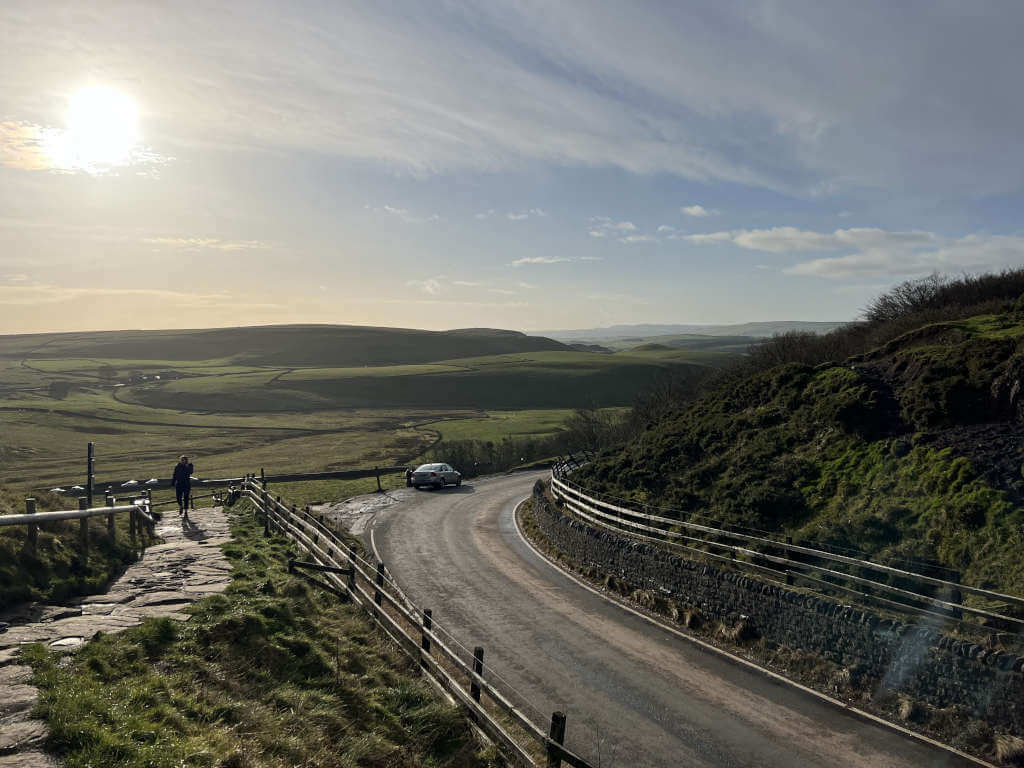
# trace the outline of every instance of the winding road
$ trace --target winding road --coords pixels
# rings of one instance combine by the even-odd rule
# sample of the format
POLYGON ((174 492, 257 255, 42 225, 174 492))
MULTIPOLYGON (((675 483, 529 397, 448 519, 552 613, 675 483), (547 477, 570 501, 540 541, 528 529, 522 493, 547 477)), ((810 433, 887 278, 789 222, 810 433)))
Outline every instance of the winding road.
POLYGON ((581 586, 534 552, 517 532, 513 511, 543 473, 527 473, 481 480, 438 491, 401 490, 390 494, 388 505, 368 501, 354 527, 373 545, 409 598, 420 607, 433 609, 434 623, 448 629, 465 645, 485 647, 486 676, 499 675, 533 711, 536 722, 545 723, 555 709, 568 713, 567 746, 603 768, 702 766, 896 767, 977 765, 938 748, 843 711, 803 691, 704 649, 581 586))

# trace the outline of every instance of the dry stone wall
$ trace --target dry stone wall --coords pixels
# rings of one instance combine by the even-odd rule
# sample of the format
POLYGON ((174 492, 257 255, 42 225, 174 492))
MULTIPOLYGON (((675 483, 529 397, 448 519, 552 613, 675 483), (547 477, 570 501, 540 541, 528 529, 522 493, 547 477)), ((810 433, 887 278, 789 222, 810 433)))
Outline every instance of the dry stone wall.
POLYGON ((686 606, 699 609, 704 616, 731 624, 744 620, 769 641, 815 654, 878 680, 880 692, 904 693, 939 708, 958 706, 976 717, 1017 735, 1024 735, 1024 659, 953 638, 933 628, 909 626, 827 599, 751 579, 744 575, 674 555, 655 547, 586 524, 567 516, 545 496, 545 487, 539 480, 533 494, 534 519, 546 538, 580 565, 596 567, 643 589, 656 590, 686 606))

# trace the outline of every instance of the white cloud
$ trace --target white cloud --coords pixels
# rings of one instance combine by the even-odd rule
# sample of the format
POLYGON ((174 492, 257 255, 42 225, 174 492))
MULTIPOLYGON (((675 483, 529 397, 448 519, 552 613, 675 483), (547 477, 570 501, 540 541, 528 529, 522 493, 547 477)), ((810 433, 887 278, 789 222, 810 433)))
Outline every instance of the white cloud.
POLYGON ((524 281, 520 281, 516 283, 518 288, 526 290, 532 289, 536 289, 537 286, 524 281))
POLYGON ((562 263, 572 261, 568 258, 562 257, 546 257, 539 256, 535 257, 524 257, 511 262, 511 266, 517 267, 529 264, 547 264, 562 263))
POLYGON ((234 251, 249 250, 260 250, 272 247, 269 243, 258 240, 223 240, 216 238, 152 237, 143 238, 143 242, 160 247, 171 248, 189 251, 210 250, 234 251))
POLYGON ((875 228, 838 229, 831 233, 802 230, 794 227, 777 227, 770 229, 729 231, 685 236, 686 241, 698 244, 730 243, 745 249, 778 254, 845 251, 842 255, 823 257, 797 263, 784 269, 788 274, 839 278, 856 278, 921 275, 936 271, 953 273, 1017 266, 1024 262, 1024 236, 975 234, 953 238, 926 231, 891 231, 875 228))
POLYGON ((618 239, 620 242, 629 244, 657 242, 657 238, 649 235, 629 235, 618 239))
POLYGON ((440 295, 444 290, 444 284, 440 281, 445 278, 441 276, 438 278, 429 278, 422 280, 410 280, 405 283, 407 287, 414 287, 427 294, 433 296, 440 295))
POLYGON ((379 207, 365 206, 370 210, 377 213, 384 213, 395 217, 408 224, 420 224, 440 221, 440 216, 435 213, 427 215, 420 215, 411 213, 407 209, 395 207, 390 205, 384 205, 379 207))
POLYGON ((81 8, 74 0, 7 0, 0 11, 0 27, 6 31, 0 69, 18 74, 5 80, 5 114, 28 119, 46 104, 57 104, 55 72, 128 71, 153 125, 174 126, 176 145, 339 154, 415 174, 518 169, 528 160, 580 167, 615 167, 638 173, 661 173, 807 191, 835 184, 883 188, 894 182, 946 197, 954 187, 982 196, 1020 187, 1024 109, 1013 94, 1021 61, 1015 32, 1024 25, 1024 9, 1016 5, 982 8, 965 19, 955 3, 940 4, 926 13, 902 3, 847 3, 821 14, 809 3, 710 4, 696 9, 678 4, 596 4, 570 0, 553 4, 484 3, 420 14, 412 3, 313 4, 296 17, 284 3, 270 2, 264 13, 236 14, 227 5, 201 4, 155 12, 143 4, 119 7, 117 14, 69 12, 81 8))
POLYGON ((474 214, 474 217, 479 220, 483 220, 492 217, 495 213, 495 209, 489 209, 488 211, 481 212, 474 214))
POLYGON ((656 232, 663 233, 675 232, 675 227, 668 225, 659 225, 656 232))
POLYGON ((456 280, 451 283, 454 285, 464 287, 477 287, 483 285, 479 282, 460 280, 456 280))
POLYGON ((532 208, 527 210, 518 212, 510 212, 506 214, 506 219, 513 221, 519 221, 531 218, 544 217, 549 216, 546 212, 538 208, 532 208))
POLYGON ((680 212, 688 216, 695 217, 705 217, 718 214, 719 210, 708 209, 701 205, 695 204, 696 205, 685 206, 680 208, 680 212))
POLYGON ((517 291, 509 289, 497 288, 489 288, 488 292, 501 295, 516 295, 517 291))
POLYGON ((603 238, 607 237, 607 231, 598 229, 589 230, 589 236, 596 238, 603 238))

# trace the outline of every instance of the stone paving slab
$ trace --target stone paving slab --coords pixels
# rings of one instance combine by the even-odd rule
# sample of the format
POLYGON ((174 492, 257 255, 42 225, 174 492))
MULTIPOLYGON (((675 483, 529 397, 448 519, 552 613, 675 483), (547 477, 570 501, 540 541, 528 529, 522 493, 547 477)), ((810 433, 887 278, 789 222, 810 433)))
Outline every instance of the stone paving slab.
POLYGON ((65 605, 26 604, 0 619, 10 623, 9 630, 0 634, 0 768, 55 768, 59 763, 40 750, 48 732, 45 723, 29 717, 38 699, 39 691, 29 684, 31 668, 16 663, 19 646, 40 641, 53 649, 74 650, 98 633, 115 633, 136 625, 150 617, 164 617, 183 622, 191 618, 183 610, 187 605, 208 595, 223 591, 230 582, 231 567, 221 551, 221 545, 231 540, 227 516, 220 507, 194 511, 188 524, 175 515, 167 516, 156 526, 156 533, 165 542, 147 549, 104 594, 78 598, 65 605))

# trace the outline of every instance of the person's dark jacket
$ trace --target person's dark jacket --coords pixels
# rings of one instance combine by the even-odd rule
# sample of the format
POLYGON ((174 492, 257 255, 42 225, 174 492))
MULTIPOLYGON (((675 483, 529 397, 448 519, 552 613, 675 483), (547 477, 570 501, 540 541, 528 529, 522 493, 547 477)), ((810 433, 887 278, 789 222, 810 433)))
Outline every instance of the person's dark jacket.
POLYGON ((175 467, 172 479, 172 486, 180 488, 191 487, 191 476, 194 470, 194 466, 192 463, 184 464, 178 463, 175 467))

